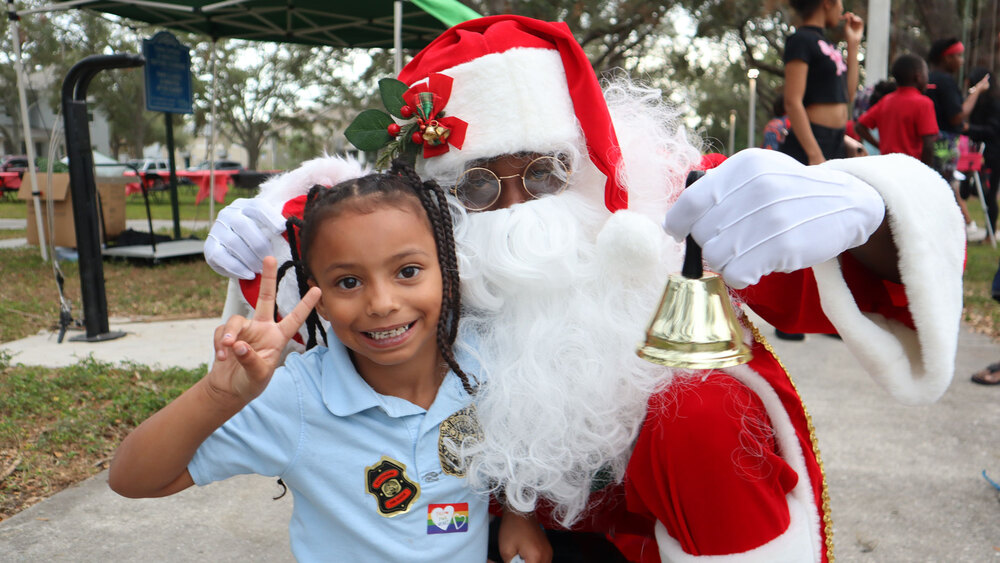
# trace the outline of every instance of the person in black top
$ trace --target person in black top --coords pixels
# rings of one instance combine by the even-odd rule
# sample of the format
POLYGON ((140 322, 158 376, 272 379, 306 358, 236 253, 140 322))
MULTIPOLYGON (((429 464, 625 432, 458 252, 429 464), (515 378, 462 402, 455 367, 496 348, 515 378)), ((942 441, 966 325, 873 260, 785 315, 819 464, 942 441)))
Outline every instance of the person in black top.
MULTIPOLYGON (((991 82, 988 87, 978 98, 969 116, 967 134, 974 143, 983 144, 983 156, 982 177, 985 181, 983 186, 988 212, 988 220, 996 233, 998 213, 997 193, 1000 186, 1000 100, 997 89, 991 82)), ((969 83, 976 84, 989 76, 988 70, 978 66, 970 72, 969 83)))
POLYGON ((964 62, 964 46, 957 38, 951 37, 934 41, 927 57, 930 67, 926 94, 934 103, 939 130, 939 135, 935 145, 934 167, 953 188, 955 196, 966 222, 967 234, 970 240, 982 240, 986 234, 973 221, 958 191, 958 184, 954 176, 958 159, 958 137, 968 129, 967 121, 980 93, 989 88, 989 76, 987 75, 970 88, 968 97, 963 102, 961 91, 954 77, 964 62))
MULTIPOLYGON (((842 0, 791 0, 791 4, 801 18, 797 31, 786 39, 784 58, 785 68, 785 106, 791 126, 780 151, 807 165, 818 164, 833 158, 846 157, 845 139, 846 127, 849 115, 848 109, 858 85, 858 50, 864 27, 862 19, 850 12, 844 14, 842 0), (846 62, 837 46, 826 41, 825 30, 837 26, 841 20, 846 20, 845 33, 848 45, 846 62)), ((776 329, 777 337, 788 340, 804 340, 804 334, 786 333, 776 329)))
POLYGON ((842 0, 792 0, 791 4, 801 18, 801 25, 786 41, 784 57, 785 67, 785 93, 786 107, 791 123, 791 130, 781 150, 805 164, 818 164, 832 158, 845 157, 844 136, 849 113, 848 108, 853 99, 858 83, 858 50, 864 27, 863 19, 850 12, 844 13, 842 0), (825 30, 836 26, 842 20, 846 22, 844 31, 847 42, 847 58, 843 57, 839 48, 825 39, 825 30))

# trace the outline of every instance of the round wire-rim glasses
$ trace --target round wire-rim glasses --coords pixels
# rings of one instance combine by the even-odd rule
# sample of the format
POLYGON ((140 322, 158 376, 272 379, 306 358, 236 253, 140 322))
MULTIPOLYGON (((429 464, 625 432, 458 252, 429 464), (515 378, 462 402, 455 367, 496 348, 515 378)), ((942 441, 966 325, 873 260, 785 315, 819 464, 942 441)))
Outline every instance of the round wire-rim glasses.
POLYGON ((500 198, 502 187, 502 180, 517 177, 521 178, 524 189, 532 198, 536 199, 544 195, 554 195, 563 191, 568 185, 570 172, 565 163, 557 157, 545 155, 531 160, 521 173, 501 177, 491 170, 483 167, 473 167, 464 171, 450 191, 467 210, 480 211, 490 208, 500 198))

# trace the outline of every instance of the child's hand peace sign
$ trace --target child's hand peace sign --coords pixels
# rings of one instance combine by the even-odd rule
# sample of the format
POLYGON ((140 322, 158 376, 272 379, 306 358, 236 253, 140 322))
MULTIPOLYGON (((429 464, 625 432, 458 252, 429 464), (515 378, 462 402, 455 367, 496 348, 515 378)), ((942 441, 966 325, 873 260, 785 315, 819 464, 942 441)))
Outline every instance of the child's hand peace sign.
POLYGON ((276 323, 274 317, 276 292, 277 264, 274 257, 264 258, 260 291, 252 320, 236 315, 216 329, 214 338, 215 362, 208 376, 209 385, 213 395, 223 404, 236 405, 241 408, 263 392, 279 362, 284 347, 296 333, 320 298, 321 292, 318 288, 311 288, 288 316, 276 323))

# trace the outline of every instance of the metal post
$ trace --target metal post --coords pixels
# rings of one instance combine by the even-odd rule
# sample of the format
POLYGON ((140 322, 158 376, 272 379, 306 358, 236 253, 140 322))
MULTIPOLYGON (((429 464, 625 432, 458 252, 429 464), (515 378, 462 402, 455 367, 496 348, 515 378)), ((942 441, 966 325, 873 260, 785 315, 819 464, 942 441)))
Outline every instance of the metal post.
POLYGON ((28 161, 28 172, 32 196, 36 226, 42 260, 48 262, 47 243, 41 208, 41 193, 38 188, 35 160, 34 144, 32 139, 27 101, 22 55, 20 47, 19 24, 18 26, 19 16, 14 7, 13 0, 7 0, 9 21, 14 55, 14 62, 26 156, 28 161))
POLYGON ((394 67, 395 75, 398 76, 401 71, 402 65, 402 31, 403 3, 399 0, 394 0, 394 22, 393 29, 394 51, 394 67))
POLYGON ((212 81, 211 90, 211 110, 210 108, 211 122, 208 159, 210 175, 209 180, 209 225, 215 220, 215 210, 214 206, 215 200, 215 182, 214 165, 217 137, 217 117, 216 102, 217 70, 216 41, 213 39, 210 52, 212 81))
POLYGON ((71 68, 63 82, 62 91, 62 102, 66 136, 65 140, 70 171, 70 186, 78 255, 86 335, 70 338, 92 342, 108 340, 124 336, 124 332, 109 332, 106 295, 104 283, 103 266, 98 225, 98 211, 95 180, 86 101, 87 90, 92 79, 100 71, 105 69, 137 67, 144 64, 144 60, 140 55, 126 54, 85 57, 71 68))
POLYGON ((759 75, 759 70, 754 68, 748 69, 749 87, 749 107, 748 130, 748 148, 753 148, 755 145, 755 129, 756 93, 756 80, 759 75))
POLYGON ((174 152, 174 142, 172 118, 172 114, 164 112, 166 132, 166 142, 168 153, 169 175, 169 189, 173 221, 174 239, 178 241, 181 237, 179 214, 179 205, 177 187, 176 162, 174 152))
POLYGON ((731 110, 729 118, 729 134, 728 151, 728 155, 731 156, 735 153, 735 132, 736 114, 736 110, 731 110))
POLYGON ((891 4, 890 0, 869 0, 866 27, 865 56, 865 86, 872 86, 888 77, 890 34, 890 26, 891 4))

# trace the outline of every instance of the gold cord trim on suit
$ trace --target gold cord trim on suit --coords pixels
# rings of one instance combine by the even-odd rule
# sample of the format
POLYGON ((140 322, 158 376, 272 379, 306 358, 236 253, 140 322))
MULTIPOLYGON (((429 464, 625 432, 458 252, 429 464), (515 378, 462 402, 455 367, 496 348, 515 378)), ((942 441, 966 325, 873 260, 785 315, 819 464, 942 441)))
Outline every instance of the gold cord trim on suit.
POLYGON ((830 510, 830 498, 825 471, 820 453, 813 423, 796 385, 786 368, 775 351, 757 328, 746 315, 742 315, 742 319, 751 331, 755 341, 759 343, 773 356, 791 384, 797 395, 805 417, 809 434, 810 443, 821 472, 822 482, 822 507, 825 536, 825 546, 828 562, 834 563, 833 544, 833 525, 830 510))

